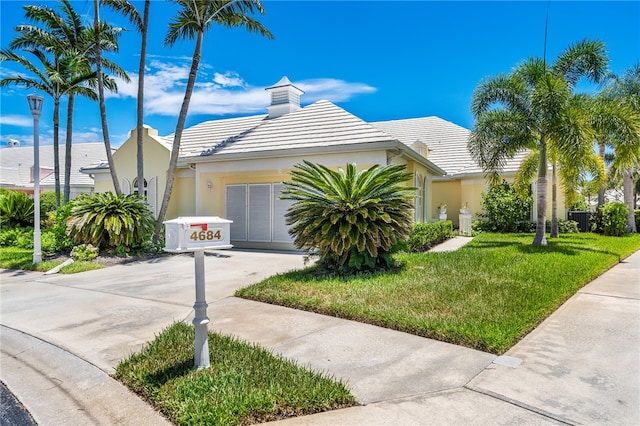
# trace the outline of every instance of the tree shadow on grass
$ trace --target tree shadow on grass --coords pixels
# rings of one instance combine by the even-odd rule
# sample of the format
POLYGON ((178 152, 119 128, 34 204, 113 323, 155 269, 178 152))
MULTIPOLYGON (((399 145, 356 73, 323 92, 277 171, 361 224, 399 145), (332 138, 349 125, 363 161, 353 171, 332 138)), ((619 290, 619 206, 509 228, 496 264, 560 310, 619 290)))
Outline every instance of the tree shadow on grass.
POLYGON ((535 246, 532 244, 533 240, 533 235, 530 243, 524 243, 512 241, 478 241, 466 247, 469 249, 488 249, 504 247, 514 247, 520 252, 524 254, 532 254, 557 253, 569 256, 574 256, 578 255, 582 252, 590 252, 609 255, 617 257, 620 262, 621 258, 620 254, 615 252, 598 248, 594 245, 597 239, 596 237, 586 234, 580 234, 577 236, 572 234, 571 240, 564 239, 562 235, 558 238, 553 238, 547 237, 547 246, 535 246))

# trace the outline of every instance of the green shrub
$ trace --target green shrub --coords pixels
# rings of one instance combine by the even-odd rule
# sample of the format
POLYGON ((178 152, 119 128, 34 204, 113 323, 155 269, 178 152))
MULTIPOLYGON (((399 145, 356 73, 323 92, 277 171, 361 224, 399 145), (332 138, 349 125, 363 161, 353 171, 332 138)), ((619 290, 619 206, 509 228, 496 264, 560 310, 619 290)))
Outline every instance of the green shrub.
POLYGON ((571 220, 559 220, 559 233, 564 234, 575 233, 579 233, 578 222, 571 220))
POLYGON ((149 240, 154 228, 155 221, 146 201, 137 195, 123 195, 117 196, 110 192, 90 195, 85 194, 74 200, 70 215, 67 224, 67 233, 75 243, 90 243, 101 249, 114 249, 121 245, 133 248, 140 247, 149 240))
POLYGON ((34 201, 26 194, 22 192, 4 189, 3 191, 0 191, 0 228, 11 227, 24 227, 33 225, 34 217, 34 201))
POLYGON ((624 234, 626 230, 628 208, 624 203, 616 202, 608 203, 602 206, 602 229, 604 235, 615 236, 625 235, 624 234))
POLYGON ((49 213, 57 210, 58 208, 55 197, 55 192, 51 191, 47 191, 49 192, 44 192, 40 194, 40 206, 41 218, 44 219, 48 216, 49 213))
POLYGON ((45 221, 46 231, 54 235, 56 239, 56 243, 58 248, 57 251, 67 251, 73 247, 73 240, 68 236, 67 229, 67 221, 70 215, 74 200, 70 200, 70 202, 64 206, 62 206, 55 211, 49 212, 47 220, 45 221))
POLYGON ((482 194, 482 202, 483 211, 476 216, 484 219, 483 223, 476 223, 476 229, 481 231, 511 233, 514 232, 527 232, 530 227, 530 215, 532 204, 532 197, 529 195, 525 197, 520 196, 511 184, 503 181, 503 183, 490 188, 488 192, 482 194))
POLYGON ((409 236, 408 243, 408 249, 412 252, 423 252, 428 250, 435 245, 440 243, 452 237, 453 231, 452 222, 449 220, 430 223, 422 223, 414 224, 409 236))
POLYGON ((640 233, 640 209, 636 209, 635 211, 634 209, 634 215, 636 227, 636 232, 640 233))
POLYGON ((115 246, 114 253, 119 257, 127 257, 131 251, 130 248, 124 245, 120 245, 116 247, 115 246))
MULTIPOLYGON (((578 222, 571 220, 567 220, 559 219, 558 222, 559 233, 562 234, 575 233, 579 233, 580 231, 578 227, 578 222)), ((546 232, 551 232, 551 221, 546 221, 546 232)), ((535 232, 535 222, 532 222, 534 228, 529 232, 535 232)))
POLYGON ((45 229, 41 231, 41 249, 42 253, 47 254, 52 254, 57 253, 64 250, 60 245, 60 243, 57 237, 54 233, 49 231, 45 229))
POLYGON ((32 244, 34 243, 33 228, 23 228, 23 232, 18 235, 15 240, 14 245, 15 247, 20 248, 29 249, 33 249, 34 245, 32 244))
POLYGON ((87 261, 95 259, 98 255, 99 252, 98 248, 90 244, 82 244, 74 247, 71 251, 71 256, 74 260, 81 261, 87 261))
POLYGON ((16 241, 20 235, 26 232, 29 232, 29 228, 15 227, 17 228, 4 228, 4 227, 0 229, 0 246, 6 247, 11 246, 16 246, 16 241))
POLYGON ((308 251, 317 251, 319 258, 319 266, 331 273, 349 274, 380 269, 388 269, 396 265, 391 255, 398 251, 409 235, 412 224, 414 189, 403 185, 413 176, 404 171, 405 166, 374 166, 358 172, 355 164, 348 164, 346 168, 335 171, 324 166, 305 161, 291 171, 292 181, 284 183, 285 188, 280 199, 295 201, 286 214, 286 222, 294 239, 295 247, 308 251))

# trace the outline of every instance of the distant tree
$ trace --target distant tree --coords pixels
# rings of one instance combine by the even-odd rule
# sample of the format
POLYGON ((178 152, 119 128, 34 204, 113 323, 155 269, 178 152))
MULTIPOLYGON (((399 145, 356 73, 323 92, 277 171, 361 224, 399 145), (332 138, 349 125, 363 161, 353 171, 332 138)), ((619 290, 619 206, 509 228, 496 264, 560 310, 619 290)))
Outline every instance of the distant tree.
POLYGON ((545 224, 546 220, 547 192, 548 145, 551 139, 559 151, 563 151, 576 140, 583 140, 590 129, 580 121, 574 122, 570 110, 573 89, 582 76, 598 83, 605 74, 608 61, 603 42, 584 40, 571 46, 560 54, 553 65, 548 66, 545 60, 532 58, 521 64, 511 73, 485 79, 474 92, 471 107, 476 122, 468 146, 473 157, 483 169, 492 183, 499 182, 499 174, 507 160, 523 150, 537 148, 539 155, 536 208, 537 212, 534 245, 546 245, 545 224))
POLYGON ((223 0, 207 1, 173 0, 180 8, 177 15, 169 24, 169 31, 165 39, 165 45, 172 46, 179 39, 195 39, 196 41, 188 80, 174 135, 166 184, 161 206, 153 237, 153 244, 157 243, 162 226, 168 207, 173 187, 179 154, 181 139, 200 61, 204 34, 213 24, 217 24, 228 27, 236 27, 243 26, 249 31, 272 39, 273 35, 260 23, 248 15, 256 13, 264 14, 263 6, 259 0, 223 0))

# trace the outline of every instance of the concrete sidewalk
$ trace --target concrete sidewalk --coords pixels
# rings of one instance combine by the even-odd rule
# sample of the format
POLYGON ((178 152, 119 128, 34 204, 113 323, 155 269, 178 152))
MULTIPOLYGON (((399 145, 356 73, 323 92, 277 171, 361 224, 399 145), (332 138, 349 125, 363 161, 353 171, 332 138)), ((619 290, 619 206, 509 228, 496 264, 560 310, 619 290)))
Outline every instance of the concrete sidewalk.
MULTIPOLYGON (((208 310, 211 330, 232 334, 263 346, 303 364, 345 380, 362 406, 278 422, 297 425, 468 424, 640 424, 640 251, 582 289, 546 321, 502 357, 360 323, 236 298, 232 292, 264 277, 304 266, 300 254, 246 252, 233 250, 205 258, 208 310)), ((1 378, 31 412, 38 424, 164 424, 165 420, 134 395, 108 376, 118 363, 176 320, 191 320, 194 297, 193 260, 190 256, 174 256, 146 262, 117 266, 70 276, 4 271, 0 274, 1 378)))

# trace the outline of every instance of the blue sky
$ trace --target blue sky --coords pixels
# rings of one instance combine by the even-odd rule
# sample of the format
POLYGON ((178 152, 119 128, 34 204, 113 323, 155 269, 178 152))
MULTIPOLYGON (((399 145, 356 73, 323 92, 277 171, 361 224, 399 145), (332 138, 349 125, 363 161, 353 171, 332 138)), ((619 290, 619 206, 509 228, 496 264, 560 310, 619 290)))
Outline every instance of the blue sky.
MULTIPOLYGON (((548 10, 547 59, 552 60, 569 45, 585 38, 596 38, 605 42, 611 60, 609 69, 618 74, 640 60, 640 2, 554 1, 444 1, 353 1, 283 1, 265 0, 266 16, 257 18, 275 35, 275 40, 269 40, 241 29, 213 28, 205 37, 202 61, 187 121, 188 126, 211 119, 266 113, 269 97, 265 89, 285 75, 305 92, 301 100, 304 105, 326 98, 368 122, 434 115, 471 129, 474 121, 468 109, 473 92, 483 78, 510 70, 525 58, 543 55, 545 19, 548 10)), ((152 33, 149 39, 146 81, 145 123, 159 130, 161 136, 174 132, 194 45, 193 41, 182 41, 170 48, 162 46, 168 23, 176 11, 173 4, 157 0, 151 4, 152 33)), ((136 79, 138 64, 139 36, 124 18, 104 11, 102 17, 115 25, 131 28, 121 36, 119 53, 109 56, 126 70, 132 79, 131 83, 119 82, 119 94, 111 94, 106 103, 112 145, 119 146, 135 126, 136 79)), ((3 88, 0 94, 0 146, 5 146, 9 139, 18 139, 22 145, 33 145, 32 121, 26 100, 29 91, 23 88, 3 88)), ((98 103, 77 100, 74 118, 74 143, 102 141, 98 103)), ((22 5, 44 3, 57 8, 56 2, 0 0, 0 44, 5 49, 14 35, 14 26, 25 22, 22 5)), ((42 144, 52 143, 52 100, 45 96, 40 135, 42 144)), ((91 23, 92 1, 80 0, 71 3, 91 23)), ((0 67, 0 77, 23 71, 13 63, 3 63, 0 67)), ((63 142, 66 122, 66 106, 62 104, 61 137, 63 142)), ((582 85, 581 90, 594 90, 591 86, 582 85)), ((134 1, 141 11, 143 3, 134 1)))

